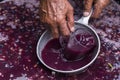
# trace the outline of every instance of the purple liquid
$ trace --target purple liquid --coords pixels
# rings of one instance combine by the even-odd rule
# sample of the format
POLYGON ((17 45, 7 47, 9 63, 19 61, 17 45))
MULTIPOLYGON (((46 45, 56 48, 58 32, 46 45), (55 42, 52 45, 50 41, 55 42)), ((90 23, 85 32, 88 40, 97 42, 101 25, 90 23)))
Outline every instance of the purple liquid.
MULTIPOLYGON (((36 55, 36 45, 38 40, 40 36, 44 30, 44 26, 40 24, 39 18, 36 16, 39 16, 39 12, 35 12, 38 10, 39 6, 32 8, 28 8, 24 6, 31 3, 31 5, 38 5, 35 3, 31 1, 36 1, 38 4, 40 0, 31 0, 23 5, 20 6, 16 5, 17 4, 22 1, 14 0, 12 4, 11 1, 3 3, 0 3, 0 16, 2 16, 2 15, 6 17, 4 20, 0 20, 0 34, 3 34, 3 37, 5 37, 1 43, 0 44, 0 80, 15 80, 13 79, 20 80, 69 80, 96 80, 94 79, 101 80, 120 80, 120 73, 119 75, 120 65, 120 48, 119 43, 120 31, 119 24, 120 26, 119 19, 120 5, 116 5, 115 1, 103 11, 99 20, 93 21, 92 20, 91 25, 97 27, 97 31, 99 34, 101 38, 101 51, 99 56, 93 65, 90 66, 87 71, 83 73, 70 76, 63 74, 52 74, 52 71, 44 67, 39 61, 36 55), (7 26, 6 24, 10 22, 15 22, 15 25, 17 24, 16 29, 12 29, 13 25, 7 26), (30 22, 28 23, 24 23, 21 19, 21 15, 23 18, 23 16, 27 17, 25 21, 30 22), (113 67, 113 69, 107 64, 111 63, 113 67), (22 49, 21 53, 19 54, 19 49, 22 49), (7 39, 5 39, 8 35, 8 37, 7 41, 3 41, 7 39), (99 28, 103 33, 99 32, 99 28), (116 42, 112 43, 111 40, 116 42), (14 1, 18 2, 14 3, 14 1), (31 11, 31 9, 33 10, 35 11, 31 11), (19 22, 19 18, 20 20, 21 22, 19 22), (113 30, 110 32, 108 31, 113 30), (16 10, 15 7, 15 5, 16 6, 16 10), (103 35, 105 34, 106 36, 103 35)), ((76 20, 80 18, 79 14, 80 15, 82 15, 82 11, 83 5, 82 6, 83 0, 71 0, 75 5, 74 10, 75 8, 75 14, 76 20)))
MULTIPOLYGON (((74 70, 79 68, 87 64, 91 61, 91 55, 86 56, 84 59, 76 61, 70 61, 72 62, 67 61, 63 58, 63 54, 61 52, 62 47, 61 46, 59 42, 59 39, 53 39, 49 41, 45 47, 42 52, 42 58, 45 64, 46 64, 51 67, 55 69, 67 71, 68 70, 74 70)), ((70 49, 69 51, 71 51, 70 49)))
POLYGON ((84 30, 81 29, 76 32, 80 32, 76 34, 78 35, 74 34, 73 36, 73 33, 71 37, 70 35, 70 39, 65 38, 63 39, 68 39, 64 41, 70 40, 69 41, 62 44, 66 45, 62 53, 63 53, 64 57, 68 60, 70 61, 83 59, 84 57, 90 53, 90 51, 94 50, 95 44, 95 40, 92 34, 87 31, 83 29, 84 30))

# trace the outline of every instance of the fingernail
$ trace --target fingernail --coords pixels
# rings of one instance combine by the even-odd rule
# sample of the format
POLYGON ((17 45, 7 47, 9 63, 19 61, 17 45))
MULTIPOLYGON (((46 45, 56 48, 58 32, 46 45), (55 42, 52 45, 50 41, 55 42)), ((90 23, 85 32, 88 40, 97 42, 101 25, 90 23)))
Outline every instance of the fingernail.
POLYGON ((89 12, 83 12, 84 17, 85 16, 88 16, 89 14, 89 12))
POLYGON ((73 27, 72 26, 71 31, 74 32, 75 28, 73 27))

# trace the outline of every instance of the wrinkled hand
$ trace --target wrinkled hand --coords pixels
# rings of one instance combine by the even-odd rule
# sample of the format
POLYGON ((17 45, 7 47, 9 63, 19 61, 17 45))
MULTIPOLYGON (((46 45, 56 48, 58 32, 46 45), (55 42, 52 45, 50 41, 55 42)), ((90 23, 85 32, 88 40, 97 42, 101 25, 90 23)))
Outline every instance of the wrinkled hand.
POLYGON ((74 23, 73 12, 73 8, 68 1, 69 0, 40 0, 40 18, 41 22, 49 24, 54 38, 58 38, 60 35, 67 36, 71 33, 70 32, 69 30, 74 31, 74 23))
POLYGON ((88 16, 91 10, 92 7, 92 5, 94 9, 92 17, 94 18, 98 18, 99 17, 102 10, 109 4, 110 0, 84 0, 84 10, 83 14, 84 16, 88 16))

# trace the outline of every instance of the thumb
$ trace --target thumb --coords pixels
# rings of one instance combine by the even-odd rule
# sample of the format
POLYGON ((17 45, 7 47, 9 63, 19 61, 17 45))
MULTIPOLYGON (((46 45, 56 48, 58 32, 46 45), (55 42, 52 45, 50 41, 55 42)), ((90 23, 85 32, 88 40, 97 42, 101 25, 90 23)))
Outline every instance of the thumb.
POLYGON ((100 14, 105 7, 109 4, 110 0, 98 0, 95 2, 94 9, 92 17, 94 18, 98 18, 100 15, 100 14))
POLYGON ((84 16, 88 16, 91 10, 93 2, 93 0, 84 0, 84 10, 83 14, 84 16))

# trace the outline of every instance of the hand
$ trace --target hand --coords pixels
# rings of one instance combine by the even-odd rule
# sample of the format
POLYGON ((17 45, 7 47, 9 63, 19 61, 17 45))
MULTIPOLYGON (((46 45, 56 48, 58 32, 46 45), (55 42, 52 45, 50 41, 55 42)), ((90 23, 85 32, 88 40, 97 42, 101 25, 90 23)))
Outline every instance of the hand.
POLYGON ((93 18, 98 18, 100 16, 101 11, 109 4, 110 0, 86 0, 84 1, 84 11, 83 14, 84 16, 88 16, 91 10, 92 6, 93 5, 94 11, 93 11, 93 15, 92 16, 93 18), (94 4, 94 5, 93 4, 94 4))
POLYGON ((74 23, 73 12, 73 8, 68 1, 69 0, 40 0, 40 18, 41 22, 46 23, 50 25, 50 28, 52 32, 54 38, 58 38, 60 35, 67 36, 70 34, 70 31, 74 31, 74 23))

